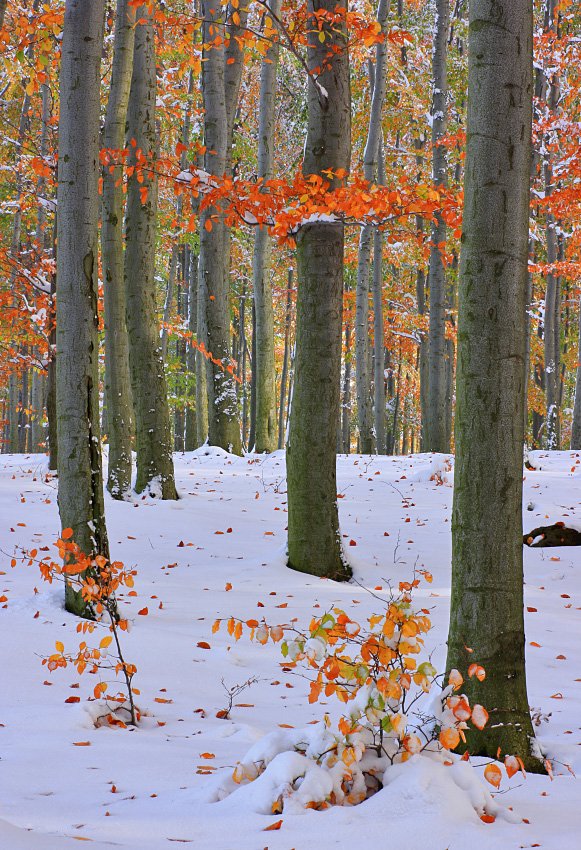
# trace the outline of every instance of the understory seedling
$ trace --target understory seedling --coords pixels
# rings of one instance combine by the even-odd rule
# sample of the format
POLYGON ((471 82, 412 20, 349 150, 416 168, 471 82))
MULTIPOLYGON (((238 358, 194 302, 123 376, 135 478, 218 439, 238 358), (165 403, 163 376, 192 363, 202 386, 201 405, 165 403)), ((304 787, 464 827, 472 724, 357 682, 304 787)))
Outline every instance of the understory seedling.
MULTIPOLYGON (((334 804, 356 805, 381 789, 383 775, 388 767, 421 754, 451 765, 455 759, 450 753, 463 740, 469 722, 481 730, 487 724, 488 714, 482 705, 470 706, 468 698, 460 692, 464 678, 458 670, 451 670, 447 687, 441 688, 441 679, 431 661, 418 658, 424 647, 424 637, 431 627, 428 609, 412 609, 412 592, 419 584, 421 574, 429 583, 433 579, 427 571, 419 570, 411 582, 400 582, 398 594, 391 592, 382 614, 372 614, 365 623, 356 622, 345 610, 334 608, 312 619, 308 629, 302 632, 293 624, 269 626, 265 621, 228 619, 227 632, 238 640, 246 629, 250 629, 250 638, 262 644, 281 641, 285 672, 302 667, 310 681, 309 703, 316 703, 321 695, 336 697, 345 707, 334 732, 327 714, 323 717, 323 727, 315 743, 292 742, 288 747, 307 757, 300 773, 285 793, 308 808, 322 809, 334 804), (325 782, 307 783, 306 774, 314 766, 327 772, 332 781, 324 795, 325 782), (304 793, 307 786, 319 789, 310 800, 304 793)), ((252 781, 267 769, 269 762, 282 751, 273 746, 268 756, 251 759, 237 765, 232 778, 238 785, 252 781)), ((500 769, 494 764, 489 764, 484 771, 485 778, 497 788, 500 782, 500 769)), ((504 762, 509 777, 524 767, 519 758, 508 754, 504 762)), ((467 671, 468 676, 484 680, 485 670, 474 662, 467 671)), ((272 800, 272 813, 282 812, 285 794, 272 800)), ((217 619, 211 631, 216 632, 224 621, 217 619)))
POLYGON ((73 529, 64 529, 56 544, 61 562, 54 561, 49 554, 37 561, 37 549, 25 552, 29 564, 38 563, 43 579, 51 583, 55 580, 66 582, 89 603, 95 620, 84 620, 77 625, 77 632, 85 636, 106 629, 109 633, 102 638, 97 646, 93 646, 82 640, 76 653, 67 653, 61 640, 55 642, 56 652, 41 661, 51 672, 72 663, 80 675, 87 670, 91 673, 101 673, 99 680, 93 690, 94 700, 105 699, 108 711, 104 719, 108 724, 124 727, 128 724, 136 725, 140 718, 140 713, 134 702, 134 695, 139 695, 139 690, 131 686, 137 667, 124 659, 119 633, 130 630, 128 620, 119 616, 115 594, 121 585, 133 589, 136 570, 126 570, 122 562, 117 561, 111 562, 103 556, 88 557, 72 540, 73 529), (124 688, 115 695, 108 693, 109 682, 103 680, 102 670, 122 677, 124 688))

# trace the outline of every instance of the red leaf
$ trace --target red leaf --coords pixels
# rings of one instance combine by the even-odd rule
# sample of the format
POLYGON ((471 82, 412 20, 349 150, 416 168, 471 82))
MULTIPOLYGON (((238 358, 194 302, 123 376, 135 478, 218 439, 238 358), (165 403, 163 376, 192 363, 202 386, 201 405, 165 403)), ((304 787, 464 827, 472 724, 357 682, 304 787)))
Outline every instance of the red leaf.
POLYGON ((209 649, 212 647, 207 642, 203 641, 197 643, 198 648, 209 649))
POLYGON ((76 696, 72 696, 66 699, 65 698, 65 703, 79 703, 80 701, 80 697, 76 696))
POLYGON ((148 613, 148 609, 149 608, 145 607, 138 611, 139 616, 140 615, 147 615, 148 613))

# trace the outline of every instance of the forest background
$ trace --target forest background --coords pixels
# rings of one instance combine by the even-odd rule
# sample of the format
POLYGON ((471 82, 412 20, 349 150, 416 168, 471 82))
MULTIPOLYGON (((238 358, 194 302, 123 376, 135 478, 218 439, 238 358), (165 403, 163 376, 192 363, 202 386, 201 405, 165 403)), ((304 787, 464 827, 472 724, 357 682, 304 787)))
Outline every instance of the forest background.
MULTIPOLYGON (((284 445, 293 390, 296 223, 327 211, 318 185, 306 190, 299 179, 307 125, 305 29, 300 5, 285 5, 278 20, 269 17, 263 3, 227 7, 223 36, 202 34, 201 9, 176 1, 153 6, 150 22, 156 40, 155 173, 160 189, 155 212, 155 336, 161 335, 173 449, 189 451, 206 440, 228 449, 233 435, 211 425, 216 396, 210 396, 210 424, 208 426, 207 374, 224 374, 223 400, 235 395, 231 407, 218 415, 234 421, 241 449, 273 450, 284 445), (221 336, 198 324, 213 306, 197 272, 201 241, 211 238, 210 208, 199 214, 205 173, 214 173, 204 140, 203 64, 212 65, 212 53, 225 64, 226 88, 230 81, 226 173, 229 206, 223 289, 218 299, 227 314, 221 336), (256 211, 261 177, 274 179, 269 201, 256 211), (272 226, 270 239, 249 209, 272 226)), ((460 239, 467 72, 466 3, 360 3, 350 13, 351 197, 342 214, 346 226, 341 364, 342 421, 337 432, 337 452, 405 453, 453 448, 456 282, 460 239), (385 64, 384 106, 379 117, 381 144, 375 156, 369 154, 372 97, 369 64, 381 47, 385 64), (364 191, 357 192, 357 174, 385 184, 387 201, 399 209, 373 221, 364 191), (369 225, 380 221, 383 239, 374 238, 369 225)), ((46 451, 51 422, 51 369, 54 367, 55 197, 62 3, 3 3, 2 109, 4 132, 0 192, 2 281, 0 285, 2 451, 46 451)), ((532 173, 528 293, 526 442, 533 448, 580 447, 581 393, 574 386, 579 382, 579 14, 574 3, 537 2, 535 10, 534 158, 532 173)), ((128 163, 134 135, 112 145, 112 108, 123 108, 123 95, 112 87, 115 9, 107 4, 104 50, 100 66, 102 201, 107 204, 112 163, 128 163)), ((106 442, 115 429, 109 397, 117 393, 104 362, 108 327, 101 272, 99 292, 102 434, 106 442)), ((136 183, 144 201, 145 144, 138 144, 144 161, 115 166, 114 183, 136 183)), ((139 4, 119 6, 131 15, 139 4)))

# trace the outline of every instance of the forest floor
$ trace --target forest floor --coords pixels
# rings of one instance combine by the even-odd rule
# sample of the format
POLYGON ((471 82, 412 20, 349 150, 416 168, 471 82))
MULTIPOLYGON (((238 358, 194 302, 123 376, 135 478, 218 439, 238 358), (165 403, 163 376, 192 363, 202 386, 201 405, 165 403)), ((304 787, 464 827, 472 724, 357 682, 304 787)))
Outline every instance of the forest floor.
MULTIPOLYGON (((236 643, 224 627, 212 634, 215 618, 264 618, 271 625, 292 621, 307 629, 312 616, 338 606, 360 622, 381 611, 391 585, 411 580, 415 564, 433 573, 433 584, 422 583, 414 596, 417 606, 429 608, 433 627, 426 637, 426 653, 440 672, 445 663, 449 605, 453 459, 442 455, 399 457, 342 456, 337 459, 341 529, 357 583, 340 584, 287 570, 284 557, 287 498, 284 453, 238 458, 213 448, 175 456, 178 503, 135 497, 132 502, 105 501, 112 557, 137 570, 134 597, 121 598, 122 611, 134 622, 130 634, 122 636, 126 659, 139 668, 134 681, 143 717, 138 729, 95 727, 94 675, 69 667, 49 673, 40 658, 52 654, 57 640, 70 652, 78 647, 77 619, 64 611, 62 585, 43 583, 37 566, 21 560, 20 550, 53 546, 60 532, 55 481, 48 479, 45 456, 0 455, 0 846, 5 850, 69 850, 85 839, 98 849, 159 850, 175 842, 206 850, 287 850, 404 847, 408 850, 508 850, 533 846, 552 850, 578 850, 581 785, 581 761, 581 548, 525 549, 526 652, 529 700, 537 720, 536 734, 546 756, 554 761, 555 780, 539 775, 504 777, 498 794, 489 786, 504 815, 484 824, 457 786, 412 759, 396 779, 359 806, 266 814, 257 781, 223 797, 235 765, 266 733, 283 734, 287 727, 314 729, 327 710, 334 724, 343 707, 333 696, 309 705, 309 680, 282 670, 280 644, 251 644, 246 633, 236 643), (229 706, 226 689, 259 679, 236 696, 229 720, 215 716, 229 706), (263 831, 281 819, 280 829, 263 831)), ((524 531, 560 521, 581 530, 581 456, 575 452, 532 453, 535 470, 525 470, 524 531)), ((474 767, 482 778, 483 763, 474 767)))

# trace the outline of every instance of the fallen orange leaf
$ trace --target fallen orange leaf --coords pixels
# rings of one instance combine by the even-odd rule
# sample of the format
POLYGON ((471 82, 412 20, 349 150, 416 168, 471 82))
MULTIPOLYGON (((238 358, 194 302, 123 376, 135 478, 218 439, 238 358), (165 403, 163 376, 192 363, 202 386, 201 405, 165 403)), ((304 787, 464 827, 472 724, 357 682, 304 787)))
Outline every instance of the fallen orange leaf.
POLYGON ((268 826, 264 829, 264 831, 277 830, 281 828, 283 822, 282 819, 268 826))

